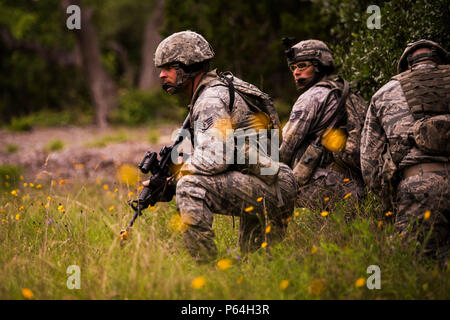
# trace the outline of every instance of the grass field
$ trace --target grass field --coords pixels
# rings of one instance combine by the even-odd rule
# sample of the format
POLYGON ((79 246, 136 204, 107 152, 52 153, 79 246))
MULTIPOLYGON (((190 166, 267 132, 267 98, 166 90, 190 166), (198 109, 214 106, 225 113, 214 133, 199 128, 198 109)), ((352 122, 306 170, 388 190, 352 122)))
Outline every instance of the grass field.
POLYGON ((337 209, 324 217, 321 213, 298 208, 290 221, 287 238, 273 247, 265 247, 246 257, 240 257, 237 241, 239 219, 235 218, 234 230, 231 217, 216 215, 214 225, 219 255, 217 260, 209 264, 198 265, 184 249, 175 202, 158 204, 155 208, 148 209, 137 221, 128 240, 121 244, 118 234, 126 225, 133 213, 127 204, 127 200, 136 198, 139 191, 137 181, 130 186, 114 180, 100 181, 88 185, 80 181, 56 180, 38 180, 32 181, 4 174, 0 200, 0 299, 275 299, 450 299, 450 271, 448 267, 438 268, 436 262, 413 252, 415 248, 402 245, 399 238, 395 237, 390 216, 380 221, 377 204, 370 196, 357 208, 350 208, 344 198, 337 209), (366 284, 372 281, 366 269, 373 264, 380 267, 381 289, 369 289, 366 284), (69 289, 67 284, 73 275, 73 264, 79 267, 80 289, 69 289))

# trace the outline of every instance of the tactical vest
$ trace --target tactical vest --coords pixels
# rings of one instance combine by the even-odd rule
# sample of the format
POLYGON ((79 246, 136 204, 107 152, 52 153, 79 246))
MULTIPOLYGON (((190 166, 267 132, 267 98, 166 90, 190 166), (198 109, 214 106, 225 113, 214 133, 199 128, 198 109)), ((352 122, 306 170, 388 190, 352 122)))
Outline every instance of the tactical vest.
MULTIPOLYGON (((233 129, 240 129, 244 132, 248 129, 254 129, 254 133, 259 133, 260 128, 267 130, 267 146, 261 146, 261 141, 257 140, 259 152, 265 153, 261 149, 262 147, 266 154, 266 157, 260 153, 256 164, 236 164, 232 166, 232 170, 236 170, 247 173, 251 173, 259 177, 269 185, 276 180, 277 175, 261 175, 261 168, 267 167, 271 167, 273 162, 270 157, 270 146, 272 137, 271 130, 275 129, 277 133, 277 139, 281 140, 281 127, 278 114, 269 95, 263 92, 255 86, 240 79, 234 76, 230 72, 218 73, 215 69, 205 75, 205 81, 200 83, 192 100, 191 105, 193 106, 201 92, 207 88, 218 86, 224 86, 228 88, 230 97, 228 111, 232 120, 233 129), (236 94, 238 94, 244 101, 249 111, 249 117, 238 122, 234 121, 232 114, 236 94)), ((192 117, 191 118, 191 128, 193 128, 192 117)), ((234 158, 237 159, 237 154, 234 158)))
POLYGON ((446 156, 450 156, 450 65, 439 65, 431 69, 415 69, 413 68, 393 77, 392 79, 399 81, 408 105, 415 120, 413 127, 411 129, 410 136, 413 143, 426 154, 446 156))
POLYGON ((299 160, 295 165, 293 169, 299 185, 303 185, 307 183, 317 167, 330 167, 340 171, 345 171, 346 174, 350 174, 355 178, 360 178, 360 140, 366 112, 368 107, 365 101, 358 95, 351 91, 350 85, 345 81, 339 77, 334 79, 326 79, 318 82, 313 86, 321 86, 329 88, 330 90, 319 110, 323 113, 317 115, 319 120, 323 117, 329 99, 333 94, 337 94, 338 106, 335 113, 328 122, 308 134, 309 143, 304 150, 299 160), (333 135, 344 140, 341 148, 331 150, 324 148, 323 137, 333 135), (327 131, 332 128, 334 131, 327 131))

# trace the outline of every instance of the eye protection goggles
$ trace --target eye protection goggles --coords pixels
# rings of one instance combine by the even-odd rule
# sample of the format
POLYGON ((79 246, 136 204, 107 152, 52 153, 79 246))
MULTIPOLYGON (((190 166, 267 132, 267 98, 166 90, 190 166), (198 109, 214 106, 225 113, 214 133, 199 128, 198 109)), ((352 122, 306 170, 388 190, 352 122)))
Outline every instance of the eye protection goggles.
POLYGON ((304 70, 310 66, 313 65, 312 62, 308 61, 303 61, 299 62, 289 65, 291 72, 294 72, 298 67, 299 71, 303 71, 304 70))

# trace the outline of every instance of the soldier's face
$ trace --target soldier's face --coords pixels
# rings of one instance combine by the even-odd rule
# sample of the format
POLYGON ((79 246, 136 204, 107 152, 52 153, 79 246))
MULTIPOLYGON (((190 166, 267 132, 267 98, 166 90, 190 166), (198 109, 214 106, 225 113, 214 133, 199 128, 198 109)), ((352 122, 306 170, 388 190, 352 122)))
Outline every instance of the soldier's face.
POLYGON ((159 77, 161 81, 163 89, 167 91, 168 93, 172 93, 171 90, 174 90, 174 86, 176 85, 177 75, 176 69, 172 66, 168 65, 170 66, 167 66, 161 67, 159 77))
POLYGON ((305 88, 314 77, 315 73, 314 67, 315 66, 311 65, 304 69, 296 68, 293 72, 293 77, 294 77, 297 88, 297 89, 301 90, 305 88))

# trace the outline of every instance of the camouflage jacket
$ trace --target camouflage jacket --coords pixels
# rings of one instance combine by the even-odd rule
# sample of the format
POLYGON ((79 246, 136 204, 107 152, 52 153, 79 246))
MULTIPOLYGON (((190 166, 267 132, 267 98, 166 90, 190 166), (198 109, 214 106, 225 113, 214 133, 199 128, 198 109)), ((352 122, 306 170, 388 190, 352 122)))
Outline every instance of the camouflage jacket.
MULTIPOLYGON (((286 163, 293 169, 306 148, 312 141, 313 137, 309 134, 328 121, 330 117, 336 114, 336 110, 338 105, 338 101, 335 95, 330 96, 323 112, 320 109, 329 93, 331 89, 323 86, 313 86, 299 96, 293 107, 288 121, 283 128, 283 141, 280 147, 280 161, 286 163)), ((321 135, 323 130, 316 134, 321 135)), ((318 81, 327 80, 325 78, 318 81)))
MULTIPOLYGON (((434 156, 425 154, 411 143, 409 138, 411 129, 415 121, 408 104, 399 81, 392 80, 387 83, 374 94, 371 100, 365 121, 361 139, 361 167, 364 181, 368 187, 380 195, 382 195, 389 191, 385 189, 391 184, 395 185, 396 180, 401 177, 397 174, 405 167, 425 162, 448 162, 448 157, 434 156)), ((422 64, 415 69, 423 69, 425 73, 434 65, 422 64)))
MULTIPOLYGON (((182 174, 189 174, 212 175, 231 170, 235 170, 243 172, 249 172, 258 176, 267 183, 272 183, 276 179, 279 169, 279 163, 268 156, 263 154, 257 155, 257 147, 250 144, 245 144, 239 149, 239 144, 235 142, 240 133, 248 137, 252 135, 245 132, 239 133, 239 129, 247 129, 246 124, 251 123, 251 119, 254 115, 240 95, 236 93, 232 110, 229 110, 230 96, 229 87, 220 80, 216 70, 213 70, 204 75, 193 95, 189 109, 191 117, 191 131, 193 135, 194 150, 190 158, 181 169, 182 174), (273 174, 261 174, 261 168, 265 168, 273 174), (249 161, 250 155, 257 156, 255 161, 249 161)), ((257 133, 253 133, 254 139, 257 133)))

